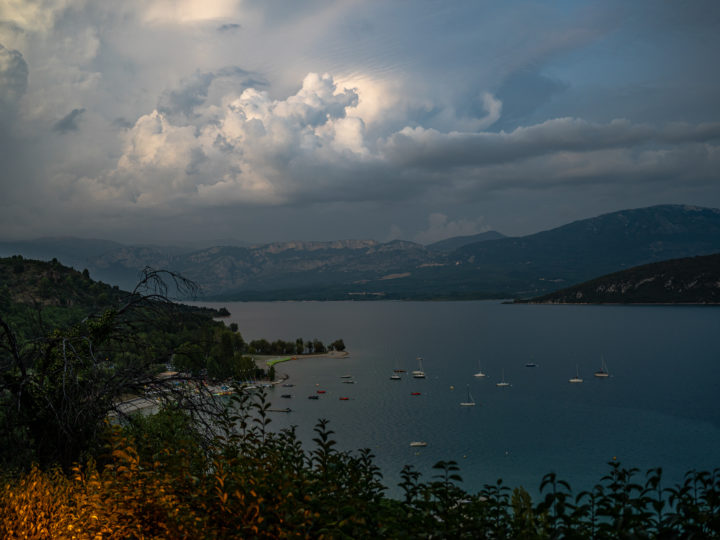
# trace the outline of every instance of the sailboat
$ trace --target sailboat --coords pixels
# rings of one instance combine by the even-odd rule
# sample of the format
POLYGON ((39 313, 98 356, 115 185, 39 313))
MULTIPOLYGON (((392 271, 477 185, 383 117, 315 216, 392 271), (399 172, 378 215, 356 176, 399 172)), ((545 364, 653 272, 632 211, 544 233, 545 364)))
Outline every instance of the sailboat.
POLYGON ((406 370, 399 368, 399 364, 396 359, 396 366, 394 370, 393 369, 393 373, 390 377, 391 380, 401 380, 401 376, 400 373, 405 373, 406 370))
POLYGON ((572 383, 582 383, 583 381, 583 379, 579 377, 579 368, 576 364, 576 376, 572 378, 569 379, 569 382, 572 383))
POLYGON ((465 402, 461 402, 460 405, 465 407, 470 406, 475 406, 476 404, 471 394, 469 388, 469 384, 467 387, 467 401, 465 402))
POLYGON ((502 378, 500 382, 496 383, 496 386, 499 387, 507 387, 511 386, 510 383, 506 382, 504 376, 504 368, 502 371, 502 378))
POLYGON ((425 373, 423 370, 422 362, 422 358, 418 356, 417 361, 418 359, 419 368, 418 370, 414 370, 412 373, 413 378, 425 378, 425 373))
POLYGON ((486 377, 486 374, 482 371, 480 363, 480 361, 478 361, 478 372, 476 372, 473 377, 482 378, 486 377))
POLYGON ((609 372, 608 372, 606 364, 603 357, 601 357, 601 366, 600 370, 594 372, 594 376, 600 378, 605 378, 609 377, 609 372))

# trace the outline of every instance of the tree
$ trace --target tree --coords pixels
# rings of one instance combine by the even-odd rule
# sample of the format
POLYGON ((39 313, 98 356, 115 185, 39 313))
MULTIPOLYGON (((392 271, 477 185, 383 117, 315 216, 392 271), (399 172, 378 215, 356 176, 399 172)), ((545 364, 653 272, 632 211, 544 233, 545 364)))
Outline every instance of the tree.
POLYGON ((318 339, 317 338, 313 340, 313 349, 316 354, 322 354, 326 352, 326 348, 322 342, 318 339))
POLYGON ((95 447, 110 412, 122 416, 127 414, 121 405, 124 395, 141 395, 148 389, 160 397, 181 403, 200 418, 205 403, 212 409, 211 401, 201 402, 187 394, 177 379, 160 379, 155 374, 158 366, 172 359, 172 341, 168 329, 178 329, 178 324, 195 316, 192 312, 184 311, 167 299, 168 280, 177 288, 189 293, 195 290, 194 284, 172 273, 146 269, 140 282, 122 307, 106 310, 101 316, 89 317, 67 329, 55 330, 45 337, 18 338, 10 324, 0 316, 0 434, 4 438, 0 453, 0 460, 11 466, 19 466, 35 461, 42 466, 58 463, 67 468, 95 447))

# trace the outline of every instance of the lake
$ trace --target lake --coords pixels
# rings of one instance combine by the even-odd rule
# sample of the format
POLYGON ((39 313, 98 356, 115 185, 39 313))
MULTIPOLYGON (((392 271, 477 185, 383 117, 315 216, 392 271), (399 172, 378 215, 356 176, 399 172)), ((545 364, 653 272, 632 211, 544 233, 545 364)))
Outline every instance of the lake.
POLYGON ((295 424, 301 439, 310 449, 314 423, 320 418, 329 418, 339 448, 350 450, 367 447, 373 450, 391 495, 398 495, 399 472, 404 464, 414 465, 427 481, 433 475, 432 465, 440 460, 457 460, 465 489, 474 492, 500 478, 511 487, 522 486, 536 495, 543 474, 553 471, 572 484, 574 494, 592 487, 608 470, 607 462, 616 457, 625 467, 663 467, 667 481, 677 482, 688 469, 710 470, 720 465, 720 359, 718 343, 720 308, 671 306, 590 306, 508 305, 495 301, 459 302, 377 302, 336 302, 202 303, 215 307, 225 306, 232 314, 225 322, 237 322, 244 339, 321 339, 325 344, 342 337, 351 355, 346 359, 308 358, 276 365, 278 372, 287 374, 294 387, 269 390, 274 406, 293 408, 290 414, 274 413, 272 426, 277 429, 295 424), (603 380, 593 376, 604 358, 611 376, 603 380), (427 379, 411 378, 421 355, 427 379), (477 403, 476 407, 461 407, 469 389, 477 403), (389 380, 395 368, 407 369, 400 381, 389 380), (306 398, 320 389, 327 391, 317 401, 306 398), (410 448, 410 441, 427 441, 426 448, 410 448), (488 376, 482 380, 473 376, 480 365, 488 376), (585 380, 580 385, 567 382, 577 373, 585 380), (496 387, 503 374, 510 388, 496 387), (342 384, 348 374, 356 384, 342 384), (279 398, 283 393, 292 393, 293 399, 279 398))

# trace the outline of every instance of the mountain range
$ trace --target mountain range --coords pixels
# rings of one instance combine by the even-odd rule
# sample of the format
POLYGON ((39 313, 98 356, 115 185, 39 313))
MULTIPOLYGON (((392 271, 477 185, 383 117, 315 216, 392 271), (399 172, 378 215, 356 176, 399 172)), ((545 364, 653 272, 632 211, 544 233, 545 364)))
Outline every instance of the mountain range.
POLYGON ((57 258, 64 264, 89 270, 93 278, 131 290, 144 266, 173 270, 198 283, 205 299, 241 300, 448 299, 535 297, 609 273, 652 262, 720 252, 720 210, 682 205, 663 205, 616 212, 574 222, 554 229, 520 237, 506 237, 494 231, 466 237, 457 237, 426 245, 405 241, 346 240, 331 242, 281 242, 249 247, 219 246, 192 250, 168 246, 131 246, 108 241, 67 238, 48 238, 23 242, 0 242, 0 256, 20 255, 46 260, 57 258))

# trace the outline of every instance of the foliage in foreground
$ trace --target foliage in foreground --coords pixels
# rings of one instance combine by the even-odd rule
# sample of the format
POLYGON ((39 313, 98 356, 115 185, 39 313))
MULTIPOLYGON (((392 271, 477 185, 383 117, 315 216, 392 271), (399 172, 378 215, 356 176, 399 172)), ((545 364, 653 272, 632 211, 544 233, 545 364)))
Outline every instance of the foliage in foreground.
POLYGON ((37 467, 2 482, 0 490, 0 537, 103 538, 382 538, 720 538, 720 471, 687 473, 684 483, 667 489, 662 484, 662 470, 653 468, 642 479, 636 469, 626 469, 613 460, 609 472, 592 490, 573 496, 569 485, 551 473, 543 478, 541 500, 535 503, 523 488, 509 489, 500 480, 471 495, 458 486, 461 480, 456 462, 437 462, 432 479, 424 482, 419 472, 405 466, 402 472, 402 499, 396 501, 385 496, 380 473, 369 450, 352 453, 338 451, 326 421, 318 421, 313 450, 304 450, 293 429, 275 433, 268 430, 267 404, 263 395, 239 394, 217 422, 218 432, 211 446, 204 446, 183 411, 170 409, 126 427, 108 426, 106 452, 67 473, 57 468, 44 471, 37 467))

